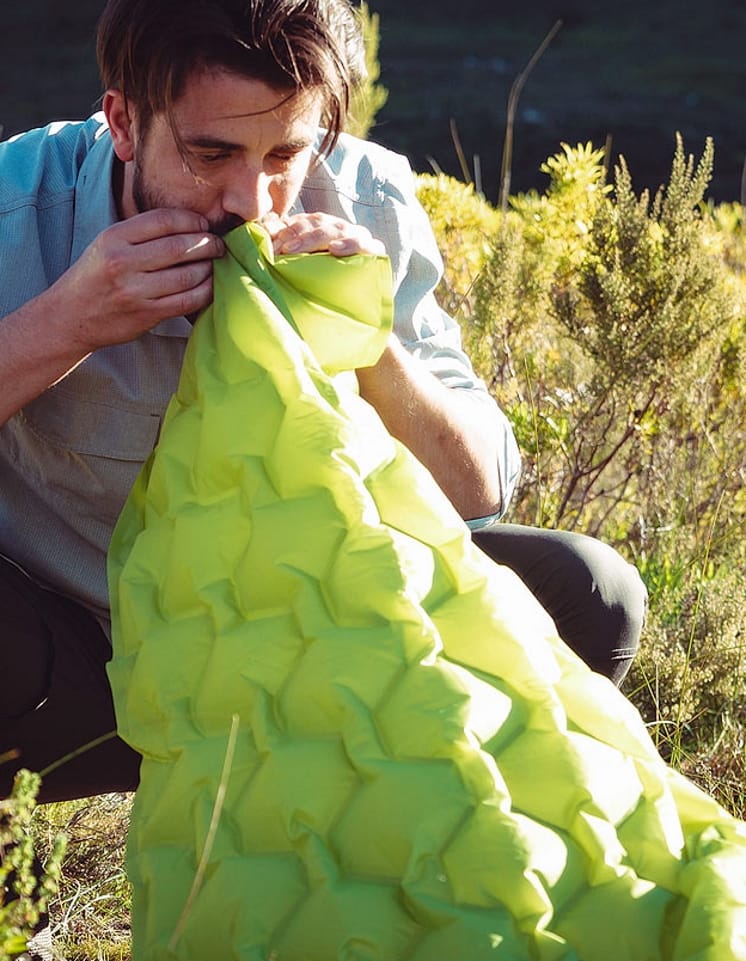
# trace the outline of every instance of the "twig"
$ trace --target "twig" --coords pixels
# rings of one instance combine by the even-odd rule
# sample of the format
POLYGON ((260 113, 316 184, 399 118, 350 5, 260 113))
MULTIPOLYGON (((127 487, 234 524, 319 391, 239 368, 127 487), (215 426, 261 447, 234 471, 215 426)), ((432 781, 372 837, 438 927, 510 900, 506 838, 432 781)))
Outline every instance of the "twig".
POLYGON ((442 169, 437 162, 430 154, 425 157, 436 175, 440 175, 443 173, 442 169))
POLYGON ((482 176, 481 167, 481 159, 479 154, 475 154, 473 158, 474 170, 474 187, 475 191, 479 196, 483 196, 482 176))
POLYGON ((505 138, 502 157, 499 207, 502 211, 506 211, 510 187, 513 144, 513 136, 517 106, 522 89, 529 75, 561 27, 563 21, 559 19, 555 23, 523 70, 516 78, 511 88, 507 106, 505 138))
POLYGON ((452 139, 459 163, 464 181, 467 184, 472 183, 472 178, 460 140, 455 120, 454 118, 450 118, 449 124, 452 139))

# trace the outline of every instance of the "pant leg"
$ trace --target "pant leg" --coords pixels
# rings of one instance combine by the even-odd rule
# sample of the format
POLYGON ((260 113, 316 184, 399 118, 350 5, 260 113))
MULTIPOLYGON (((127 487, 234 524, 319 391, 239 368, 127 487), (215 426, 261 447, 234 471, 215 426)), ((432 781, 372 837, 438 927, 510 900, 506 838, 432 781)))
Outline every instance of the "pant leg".
POLYGON ((647 591, 635 567, 627 562, 611 547, 594 538, 575 533, 506 524, 501 524, 492 529, 474 533, 473 540, 492 559, 514 570, 553 618, 560 636, 592 669, 609 677, 615 684, 620 685, 636 653, 647 607, 647 591))
MULTIPOLYGON (((7 560, 0 558, 0 753, 17 752, 18 757, 0 764, 0 798, 10 792, 14 773, 20 766, 39 772, 57 760, 96 739, 116 730, 113 706, 105 665, 111 654, 110 642, 94 617, 81 606, 39 586, 7 560)), ((40 801, 62 800, 108 792, 134 790, 139 777, 139 756, 119 739, 115 737, 68 762, 42 779, 40 801)))

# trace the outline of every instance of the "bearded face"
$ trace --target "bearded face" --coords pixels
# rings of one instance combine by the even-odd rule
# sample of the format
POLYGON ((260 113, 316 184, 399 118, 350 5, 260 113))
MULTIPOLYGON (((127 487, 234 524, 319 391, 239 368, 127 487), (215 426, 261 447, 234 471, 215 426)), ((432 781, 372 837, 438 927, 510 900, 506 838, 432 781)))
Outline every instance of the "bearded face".
POLYGON ((221 235, 248 221, 259 220, 271 213, 286 215, 298 196, 310 164, 322 112, 321 93, 314 91, 291 93, 276 90, 259 81, 224 71, 205 70, 191 77, 173 109, 173 128, 165 114, 155 114, 139 136, 132 136, 131 200, 138 213, 165 207, 187 209, 205 216, 212 232, 221 235), (173 133, 178 131, 178 145, 173 133))

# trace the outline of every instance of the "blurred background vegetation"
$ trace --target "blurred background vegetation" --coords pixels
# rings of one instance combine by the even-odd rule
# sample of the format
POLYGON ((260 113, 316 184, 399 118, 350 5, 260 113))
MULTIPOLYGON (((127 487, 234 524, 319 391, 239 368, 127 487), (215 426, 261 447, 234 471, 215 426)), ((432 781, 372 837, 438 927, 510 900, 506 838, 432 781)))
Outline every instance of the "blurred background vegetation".
MULTIPOLYGON (((522 95, 517 118, 512 186, 516 192, 547 183, 538 168, 561 141, 605 143, 610 136, 612 153, 626 156, 637 187, 656 188, 666 178, 675 130, 695 149, 701 149, 707 136, 714 137, 717 154, 710 195, 719 200, 740 200, 742 166, 746 152, 746 57, 742 56, 746 27, 746 5, 719 0, 703 3, 692 0, 628 0, 624 3, 598 3, 591 0, 531 0, 519 4, 498 0, 410 0, 370 0, 371 11, 380 14, 380 57, 382 77, 390 95, 371 136, 408 155, 417 171, 432 171, 431 159, 445 172, 461 175, 451 133, 453 119, 470 167, 477 155, 486 197, 496 200, 505 123, 505 109, 511 84, 558 18, 564 24, 532 73, 522 95)), ((0 17, 0 122, 8 135, 49 120, 83 117, 92 111, 100 94, 93 52, 93 33, 103 0, 59 4, 51 0, 27 0, 23 3, 3 3, 0 17)))
POLYGON ((517 117, 513 190, 546 185, 538 169, 560 141, 605 143, 610 137, 613 156, 626 156, 637 187, 654 189, 666 179, 675 130, 694 148, 701 149, 707 135, 716 141, 717 162, 709 193, 718 200, 739 200, 746 141, 746 59, 742 53, 746 27, 746 6, 717 0, 705 4, 691 0, 627 0, 623 3, 599 3, 592 0, 528 0, 522 4, 498 0, 432 0, 403 4, 396 0, 370 0, 371 9, 381 15, 381 61, 383 78, 391 96, 379 116, 373 137, 408 154, 417 170, 428 170, 430 156, 448 173, 460 173, 450 134, 450 119, 455 121, 467 160, 480 156, 484 192, 490 200, 496 198, 508 95, 512 83, 558 18, 563 25, 526 83, 517 117))

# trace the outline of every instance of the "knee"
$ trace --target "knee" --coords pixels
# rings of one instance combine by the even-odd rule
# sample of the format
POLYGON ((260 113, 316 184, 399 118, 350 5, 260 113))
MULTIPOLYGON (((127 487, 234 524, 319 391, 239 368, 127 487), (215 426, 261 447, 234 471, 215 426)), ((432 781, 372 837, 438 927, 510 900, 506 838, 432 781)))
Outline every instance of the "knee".
POLYGON ((624 678, 637 652, 647 613, 648 595, 645 585, 637 569, 607 544, 583 535, 575 535, 573 550, 580 571, 581 595, 584 599, 585 621, 579 633, 582 646, 581 655, 594 669, 609 676, 618 686, 624 678))
POLYGON ((582 558, 587 568, 591 583, 590 587, 594 601, 610 612, 614 612, 620 622, 620 630, 629 641, 631 646, 636 649, 647 613, 648 595, 645 585, 636 567, 627 561, 615 550, 608 545, 592 538, 582 537, 583 543, 582 558))

